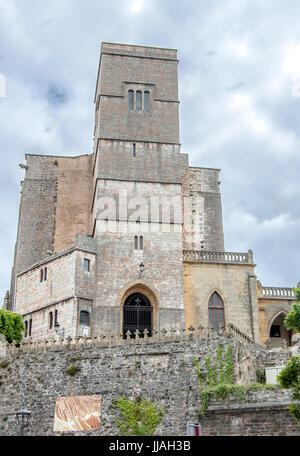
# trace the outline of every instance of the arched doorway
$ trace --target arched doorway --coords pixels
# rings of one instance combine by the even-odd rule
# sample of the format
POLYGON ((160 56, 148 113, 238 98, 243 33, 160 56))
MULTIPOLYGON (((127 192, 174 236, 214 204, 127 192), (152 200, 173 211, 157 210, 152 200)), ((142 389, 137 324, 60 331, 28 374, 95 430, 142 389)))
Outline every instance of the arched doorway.
POLYGON ((136 292, 129 295, 125 300, 123 307, 123 337, 126 338, 127 331, 131 331, 131 337, 134 338, 136 329, 140 332, 140 337, 143 337, 143 332, 146 328, 148 331, 148 335, 151 336, 153 323, 153 308, 148 298, 144 294, 139 292, 136 292))
POLYGON ((277 348, 282 347, 283 340, 285 340, 286 341, 288 346, 291 346, 291 339, 292 331, 288 331, 285 327, 283 322, 286 316, 287 315, 283 312, 282 312, 276 316, 275 317, 272 322, 270 328, 269 336, 270 338, 270 347, 273 348, 277 348))

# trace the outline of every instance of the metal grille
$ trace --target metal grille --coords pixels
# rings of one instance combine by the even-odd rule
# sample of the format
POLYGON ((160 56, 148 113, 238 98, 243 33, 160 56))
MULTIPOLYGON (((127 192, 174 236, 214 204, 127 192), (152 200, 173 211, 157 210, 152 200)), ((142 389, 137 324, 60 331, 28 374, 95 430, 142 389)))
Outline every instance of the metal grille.
POLYGON ((127 298, 124 304, 123 311, 123 337, 126 338, 127 331, 131 331, 131 338, 135 338, 135 332, 137 329, 140 333, 140 337, 143 337, 143 332, 146 328, 148 331, 148 336, 151 336, 152 326, 152 317, 153 309, 149 301, 145 296, 140 293, 134 293, 127 298))

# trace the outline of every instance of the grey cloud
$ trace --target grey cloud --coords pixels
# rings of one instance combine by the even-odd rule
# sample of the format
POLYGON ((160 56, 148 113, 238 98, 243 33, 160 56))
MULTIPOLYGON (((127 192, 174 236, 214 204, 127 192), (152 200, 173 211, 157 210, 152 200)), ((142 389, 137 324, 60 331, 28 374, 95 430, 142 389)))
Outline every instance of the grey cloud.
POLYGON ((300 164, 299 111, 300 101, 290 95, 290 80, 278 91, 272 89, 272 85, 281 75, 284 48, 300 41, 298 26, 300 7, 298 0, 275 1, 255 0, 245 2, 210 0, 197 1, 155 0, 148 2, 138 14, 131 14, 129 0, 122 2, 119 7, 109 0, 78 2, 67 0, 44 2, 33 0, 27 3, 17 2, 15 15, 0 15, 0 37, 9 87, 9 98, 0 101, 1 147, 5 154, 5 162, 0 169, 2 217, 0 225, 1 245, 6 246, 3 252, 3 272, 0 279, 0 300, 8 286, 15 239, 18 207, 20 171, 17 165, 24 160, 24 151, 29 150, 47 154, 77 155, 92 152, 94 112, 93 99, 101 41, 111 41, 177 48, 179 52, 180 120, 182 151, 189 153, 191 165, 221 168, 221 183, 226 249, 237 250, 252 248, 257 265, 256 272, 263 285, 293 286, 299 274, 299 175, 300 164), (290 223, 276 231, 267 221, 285 214, 290 223), (256 131, 250 116, 268 121, 270 131, 256 131), (232 108, 236 96, 249 100, 250 108, 232 108), (248 49, 248 55, 243 57, 238 52, 239 44, 248 49), (288 148, 286 144, 289 134, 294 138, 288 148), (253 222, 250 227, 247 217, 252 217, 253 222), (33 88, 38 97, 31 97, 33 88), (11 33, 17 28, 18 34, 11 33))
POLYGON ((242 87, 244 86, 244 82, 243 81, 239 81, 241 82, 238 82, 233 85, 226 88, 226 91, 230 92, 233 91, 237 90, 242 87))
POLYGON ((55 84, 51 84, 48 88, 47 90, 46 97, 48 101, 49 104, 53 106, 58 107, 67 103, 68 101, 68 95, 67 91, 55 84))

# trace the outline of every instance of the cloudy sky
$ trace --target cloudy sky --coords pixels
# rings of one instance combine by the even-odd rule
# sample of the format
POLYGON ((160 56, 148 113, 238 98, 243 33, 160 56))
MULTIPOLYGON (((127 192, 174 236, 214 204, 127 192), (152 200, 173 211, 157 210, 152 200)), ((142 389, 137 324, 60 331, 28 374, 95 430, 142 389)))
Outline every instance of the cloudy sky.
POLYGON ((24 173, 17 164, 24 163, 24 153, 63 155, 91 154, 94 116, 93 100, 101 42, 105 41, 176 48, 180 59, 179 72, 180 121, 182 152, 190 154, 190 165, 220 168, 225 240, 226 251, 242 251, 253 250, 257 276, 265 286, 295 286, 300 279, 300 204, 300 26, 300 0, 55 0, 43 2, 38 0, 0 0, 0 138, 2 162, 1 166, 0 281, 1 300, 9 286, 17 224, 20 183, 24 173))

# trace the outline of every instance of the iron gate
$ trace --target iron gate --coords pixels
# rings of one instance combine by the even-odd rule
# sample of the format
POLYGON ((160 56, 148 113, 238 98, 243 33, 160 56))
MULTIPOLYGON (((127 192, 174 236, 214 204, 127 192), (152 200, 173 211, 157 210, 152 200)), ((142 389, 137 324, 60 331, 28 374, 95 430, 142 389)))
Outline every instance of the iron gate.
POLYGON ((135 338, 135 331, 139 329, 140 337, 144 337, 143 332, 146 328, 148 331, 148 336, 151 336, 152 326, 152 314, 153 308, 150 306, 124 306, 123 315, 123 337, 126 338, 126 334, 128 330, 131 332, 131 338, 135 338))

